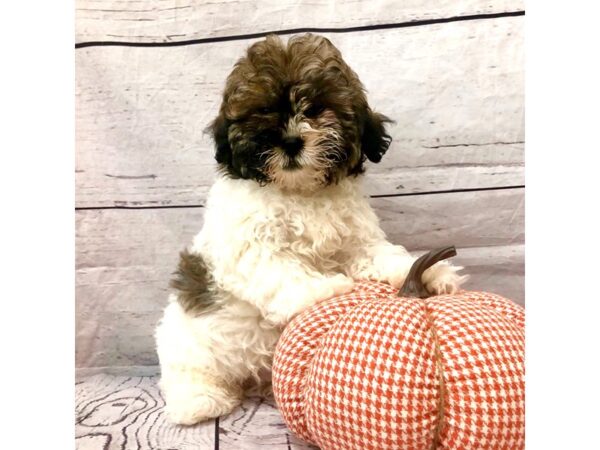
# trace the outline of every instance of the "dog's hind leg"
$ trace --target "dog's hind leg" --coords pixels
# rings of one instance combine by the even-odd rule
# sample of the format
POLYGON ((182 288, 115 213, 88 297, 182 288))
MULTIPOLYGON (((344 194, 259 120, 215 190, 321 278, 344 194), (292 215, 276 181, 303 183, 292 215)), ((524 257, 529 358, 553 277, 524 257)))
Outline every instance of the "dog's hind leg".
POLYGON ((164 365, 161 368, 161 376, 160 387, 165 397, 166 404, 165 411, 170 420, 176 424, 187 425, 192 425, 208 419, 219 417, 229 414, 241 401, 241 391, 237 383, 231 383, 205 372, 200 368, 195 368, 186 366, 164 365))
POLYGON ((174 294, 156 331, 157 350, 161 367, 161 377, 160 386, 166 401, 166 413, 172 422, 188 425, 228 414, 240 403, 243 397, 242 384, 252 377, 258 377, 259 372, 270 369, 272 354, 280 330, 267 325, 256 308, 246 302, 230 298, 220 307, 205 314, 192 314, 185 311, 174 294))
POLYGON ((189 425, 226 414, 235 408, 241 400, 241 394, 238 382, 226 373, 220 373, 218 364, 214 354, 218 349, 214 348, 208 329, 211 315, 194 317, 185 312, 177 301, 172 301, 165 310, 164 315, 156 331, 156 340, 161 369, 160 387, 166 402, 165 411, 172 422, 189 425))

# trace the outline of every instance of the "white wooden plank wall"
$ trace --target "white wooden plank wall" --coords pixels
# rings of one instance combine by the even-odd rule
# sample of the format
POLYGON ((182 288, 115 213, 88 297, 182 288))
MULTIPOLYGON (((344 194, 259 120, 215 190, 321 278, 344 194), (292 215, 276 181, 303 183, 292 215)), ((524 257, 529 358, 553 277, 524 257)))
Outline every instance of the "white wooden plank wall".
POLYGON ((371 104, 397 121, 391 128, 393 143, 382 164, 369 166, 365 184, 389 239, 416 251, 453 243, 459 247, 457 262, 467 266, 472 278, 467 287, 498 292, 524 304, 523 22, 521 1, 380 0, 376 1, 215 0, 210 2, 186 0, 78 0, 76 13, 77 135, 76 175, 77 311, 77 367, 84 371, 140 372, 157 364, 152 334, 166 301, 168 280, 180 251, 201 227, 206 193, 215 176, 210 138, 201 131, 216 114, 225 77, 247 46, 258 39, 243 35, 301 28, 328 28, 324 34, 336 44, 367 87, 371 104))
POLYGON ((224 37, 309 27, 326 28, 342 28, 382 24, 403 23, 412 21, 509 12, 523 9, 523 3, 515 0, 484 1, 480 0, 405 0, 401 2, 394 0, 218 0, 213 1, 187 0, 132 1, 128 0, 78 0, 76 11, 76 42, 103 41, 116 41, 152 43, 161 42, 179 42, 187 40, 224 37))

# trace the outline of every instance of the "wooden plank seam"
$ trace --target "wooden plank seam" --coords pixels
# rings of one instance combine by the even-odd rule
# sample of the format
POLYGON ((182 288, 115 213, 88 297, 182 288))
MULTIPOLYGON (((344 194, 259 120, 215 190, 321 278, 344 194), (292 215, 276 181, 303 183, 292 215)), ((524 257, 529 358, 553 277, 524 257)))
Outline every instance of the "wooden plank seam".
POLYGON ((525 16, 524 10, 506 12, 458 16, 446 18, 428 19, 397 23, 368 25, 362 26, 333 28, 323 27, 305 27, 290 29, 277 30, 255 33, 187 40, 181 41, 159 42, 139 42, 117 41, 92 41, 76 43, 75 49, 90 47, 113 46, 144 47, 167 47, 191 45, 260 38, 264 37, 270 34, 284 35, 309 32, 322 33, 341 33, 380 30, 421 26, 464 21, 493 19, 506 17, 525 16))
MULTIPOLYGON (((371 198, 387 198, 416 196, 442 194, 472 192, 478 192, 504 190, 517 189, 524 189, 526 185, 516 185, 512 186, 506 186, 482 188, 472 188, 434 191, 422 192, 415 192, 391 194, 376 194, 368 196, 371 198)), ((202 208, 206 205, 197 204, 195 205, 156 205, 134 206, 124 206, 120 205, 110 206, 101 206, 75 207, 75 211, 102 210, 134 210, 157 209, 197 208, 202 208)))

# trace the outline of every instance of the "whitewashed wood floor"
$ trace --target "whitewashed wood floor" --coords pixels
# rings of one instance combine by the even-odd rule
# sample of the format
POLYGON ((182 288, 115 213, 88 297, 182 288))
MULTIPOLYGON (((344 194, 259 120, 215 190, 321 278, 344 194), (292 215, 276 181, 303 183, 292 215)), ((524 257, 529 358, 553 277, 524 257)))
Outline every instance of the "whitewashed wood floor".
POLYGON ((195 426, 186 427, 170 424, 163 411, 164 400, 158 388, 156 376, 137 376, 133 377, 98 374, 93 376, 79 377, 76 382, 76 424, 75 428, 76 448, 80 450, 131 450, 135 449, 170 450, 196 449, 219 450, 246 450, 261 449, 302 450, 317 449, 294 437, 286 427, 272 399, 249 398, 230 415, 195 426))

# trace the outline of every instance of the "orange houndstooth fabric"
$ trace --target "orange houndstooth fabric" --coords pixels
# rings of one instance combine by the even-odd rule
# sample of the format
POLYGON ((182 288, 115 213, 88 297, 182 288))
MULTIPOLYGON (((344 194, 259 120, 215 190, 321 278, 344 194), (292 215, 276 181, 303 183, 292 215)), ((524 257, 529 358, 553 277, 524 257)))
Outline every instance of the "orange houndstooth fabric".
POLYGON ((429 450, 434 448, 448 450, 495 449, 518 450, 524 448, 524 309, 501 296, 479 292, 464 292, 421 299, 396 297, 396 289, 381 283, 365 282, 357 284, 353 292, 316 305, 297 316, 284 330, 276 349, 273 367, 273 391, 285 422, 294 433, 324 450, 429 450))

